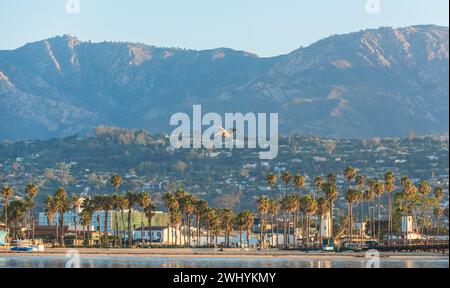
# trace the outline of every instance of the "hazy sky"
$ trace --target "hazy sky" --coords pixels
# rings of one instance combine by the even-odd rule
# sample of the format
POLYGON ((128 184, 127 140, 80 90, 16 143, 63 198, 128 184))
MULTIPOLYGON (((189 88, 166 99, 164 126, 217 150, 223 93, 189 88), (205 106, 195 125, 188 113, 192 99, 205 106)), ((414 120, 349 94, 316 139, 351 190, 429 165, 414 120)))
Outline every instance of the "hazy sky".
POLYGON ((91 40, 95 42, 106 40, 139 42, 151 45, 203 49, 226 47, 252 52, 262 56, 272 56, 286 53, 332 34, 354 32, 362 29, 389 26, 397 27, 420 24, 434 24, 449 26, 449 0, 264 0, 80 0, 0 0, 0 49, 14 49, 26 43, 51 37, 56 35, 69 34, 77 36, 82 40, 91 40), (80 1, 80 13, 68 14, 65 7, 67 1, 80 1), (368 13, 366 9, 366 1, 380 1, 380 13, 368 13))

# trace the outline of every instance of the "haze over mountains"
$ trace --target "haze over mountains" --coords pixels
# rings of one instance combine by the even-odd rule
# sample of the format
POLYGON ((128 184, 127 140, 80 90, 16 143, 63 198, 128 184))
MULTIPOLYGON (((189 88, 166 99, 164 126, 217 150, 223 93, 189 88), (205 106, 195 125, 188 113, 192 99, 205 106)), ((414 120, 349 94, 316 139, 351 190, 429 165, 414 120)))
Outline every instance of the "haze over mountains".
POLYGON ((336 137, 354 138, 404 136, 411 130, 419 134, 449 133, 449 48, 448 27, 428 26, 414 26, 399 29, 383 28, 330 37, 286 55, 270 58, 259 58, 253 54, 224 48, 201 51, 156 47, 130 43, 98 43, 82 42, 71 36, 57 37, 29 44, 12 51, 0 51, 0 139, 41 139, 84 133, 101 124, 131 128, 144 128, 152 132, 169 132, 174 128, 169 125, 170 116, 177 112, 191 112, 193 104, 202 104, 204 113, 249 112, 279 112, 281 132, 336 137))

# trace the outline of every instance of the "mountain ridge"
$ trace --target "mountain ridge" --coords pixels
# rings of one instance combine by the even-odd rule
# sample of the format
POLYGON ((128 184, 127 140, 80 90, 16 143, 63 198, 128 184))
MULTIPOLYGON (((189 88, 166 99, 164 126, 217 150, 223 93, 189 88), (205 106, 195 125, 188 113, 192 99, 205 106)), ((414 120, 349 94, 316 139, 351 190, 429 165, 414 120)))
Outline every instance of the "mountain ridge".
POLYGON ((448 27, 421 25, 394 29, 384 27, 328 37, 284 55, 261 58, 252 53, 225 48, 202 50, 158 47, 138 43, 120 42, 83 42, 70 35, 29 43, 17 49, 0 51, 0 107, 4 112, 0 118, 0 139, 21 139, 59 137, 89 131, 101 124, 133 128, 145 128, 153 132, 170 132, 169 117, 174 112, 189 112, 194 104, 202 104, 207 112, 278 112, 280 116, 280 131, 284 133, 297 133, 333 137, 361 138, 379 136, 402 136, 412 129, 419 134, 448 133, 448 27))

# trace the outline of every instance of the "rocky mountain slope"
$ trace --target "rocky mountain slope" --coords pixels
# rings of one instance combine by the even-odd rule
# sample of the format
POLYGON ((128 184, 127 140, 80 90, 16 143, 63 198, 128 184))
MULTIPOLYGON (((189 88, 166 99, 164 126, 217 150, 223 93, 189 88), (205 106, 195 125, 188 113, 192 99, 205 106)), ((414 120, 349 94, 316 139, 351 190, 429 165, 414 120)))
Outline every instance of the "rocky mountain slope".
POLYGON ((223 48, 203 51, 153 47, 141 44, 104 42, 100 43, 82 42, 71 36, 57 37, 29 44, 12 51, 0 51, 0 139, 21 139, 57 137, 86 132, 101 124, 147 129, 151 132, 170 132, 169 119, 174 112, 191 112, 193 104, 202 104, 204 112, 279 112, 280 132, 289 133, 296 132, 323 136, 356 138, 380 136, 404 136, 410 129, 419 134, 448 133, 449 119, 449 50, 448 27, 426 26, 415 26, 397 29, 383 28, 330 37, 286 55, 270 58, 260 58, 250 53, 223 48))

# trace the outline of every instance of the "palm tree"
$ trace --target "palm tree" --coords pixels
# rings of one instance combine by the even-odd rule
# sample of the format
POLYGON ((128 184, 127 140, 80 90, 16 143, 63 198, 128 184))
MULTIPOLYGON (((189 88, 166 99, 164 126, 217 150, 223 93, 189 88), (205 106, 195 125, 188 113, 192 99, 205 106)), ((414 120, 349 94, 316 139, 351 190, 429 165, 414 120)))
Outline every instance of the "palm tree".
POLYGON ((102 198, 102 204, 105 214, 104 225, 104 229, 105 243, 106 247, 109 247, 109 213, 113 208, 113 204, 111 200, 111 196, 107 195, 104 195, 102 198))
POLYGON ((141 242, 142 248, 144 245, 144 225, 145 211, 147 207, 151 205, 151 200, 150 196, 148 192, 141 192, 139 195, 138 199, 139 205, 141 209, 141 242))
POLYGON ((229 247, 229 242, 230 234, 233 228, 233 221, 234 217, 235 217, 233 212, 231 209, 225 208, 226 209, 221 209, 219 214, 222 220, 223 227, 225 232, 225 247, 229 247))
POLYGON ((436 240, 439 241, 440 233, 440 220, 443 214, 443 210, 439 206, 434 209, 433 213, 437 220, 436 227, 437 225, 437 234, 436 240))
MULTIPOLYGON (((277 181, 277 177, 275 174, 271 173, 268 176, 267 174, 266 180, 267 184, 271 187, 272 191, 272 199, 273 201, 277 201, 275 194, 275 189, 277 181)), ((276 229, 276 242, 277 248, 279 245, 278 226, 278 203, 275 210, 274 209, 275 215, 274 214, 275 220, 275 224, 274 222, 276 229)), ((271 226, 274 227, 274 225, 271 226)))
POLYGON ((116 174, 111 177, 111 184, 112 184, 114 188, 116 193, 118 193, 118 190, 122 183, 122 177, 120 175, 116 174))
POLYGON ((287 204, 287 194, 285 197, 280 200, 280 210, 283 211, 283 245, 287 245, 287 235, 286 222, 287 204))
POLYGON ((242 212, 243 221, 245 224, 246 234, 247 242, 247 246, 251 245, 250 244, 251 228, 253 226, 254 222, 255 215, 250 211, 248 210, 246 210, 242 212))
MULTIPOLYGON (((56 212, 57 212, 57 208, 55 199, 50 195, 48 195, 46 199, 45 199, 43 203, 45 212, 47 217, 47 222, 48 226, 52 226, 53 221, 53 217, 56 212)), ((58 233, 56 233, 55 244, 56 244, 58 237, 58 233)))
MULTIPOLYGON (((287 207, 288 214, 291 214, 292 216, 293 228, 293 238, 294 246, 297 242, 296 231, 297 227, 296 218, 296 213, 299 209, 299 203, 300 197, 297 195, 289 195, 286 203, 287 207)), ((288 231, 290 231, 290 226, 288 226, 288 231)), ((289 235, 288 235, 289 237, 291 236, 289 235)))
POLYGON ((447 205, 444 210, 443 213, 443 214, 447 219, 448 221, 449 217, 449 206, 447 205))
POLYGON ((11 220, 11 229, 12 233, 11 234, 13 239, 18 239, 24 237, 24 236, 20 228, 20 221, 23 220, 24 216, 26 216, 26 212, 28 208, 26 203, 22 200, 13 200, 9 205, 9 217, 11 220))
POLYGON ((90 225, 92 221, 92 211, 91 211, 88 209, 82 209, 84 210, 80 212, 80 223, 82 226, 83 232, 82 230, 83 236, 83 245, 86 245, 86 227, 90 226, 90 225))
POLYGON ((2 188, 1 193, 5 201, 4 206, 4 213, 6 236, 6 241, 9 242, 10 232, 9 234, 8 223, 8 207, 10 199, 13 197, 14 193, 14 189, 10 186, 6 186, 2 188))
POLYGON ((121 232, 122 232, 119 238, 120 241, 119 246, 122 246, 122 244, 125 240, 126 236, 125 227, 125 215, 124 211, 128 208, 128 199, 123 195, 119 195, 117 199, 117 205, 119 210, 120 208, 121 218, 121 232))
MULTIPOLYGON (((178 245, 178 234, 177 229, 181 222, 182 214, 182 212, 178 209, 173 209, 175 210, 170 210, 169 215, 169 219, 170 225, 175 232, 175 240, 173 244, 178 245)), ((170 238, 173 238, 173 230, 172 233, 172 237, 170 238)), ((181 241, 181 236, 180 239, 181 241)))
POLYGON ((274 231, 274 216, 276 222, 276 217, 278 209, 279 203, 274 199, 270 199, 269 204, 268 214, 270 215, 271 223, 271 246, 274 247, 274 241, 273 237, 274 231))
POLYGON ((70 200, 68 199, 68 195, 65 189, 64 188, 59 188, 56 192, 55 194, 55 198, 58 211, 60 219, 60 243, 64 248, 64 216, 70 209, 70 200))
POLYGON ((206 217, 207 235, 207 242, 208 246, 211 244, 213 233, 218 216, 217 209, 213 208, 209 208, 206 213, 206 217))
MULTIPOLYGON (((181 215, 180 232, 180 236, 183 235, 184 241, 185 244, 187 242, 186 239, 185 219, 186 214, 185 203, 185 198, 187 194, 185 190, 182 188, 178 188, 174 194, 174 195, 177 200, 179 204, 179 208, 182 216, 181 215)), ((181 245, 181 240, 180 243, 181 245)))
POLYGON ((203 216, 206 212, 208 207, 208 203, 204 200, 202 199, 200 199, 195 202, 195 207, 194 211, 197 224, 197 246, 200 246, 200 240, 201 232, 200 230, 201 220, 203 216))
POLYGON ((190 194, 186 194, 184 198, 184 208, 186 216, 187 224, 187 233, 188 237, 187 246, 191 248, 191 219, 192 215, 195 211, 195 204, 196 200, 195 196, 194 196, 190 194))
POLYGON ((391 241, 392 231, 392 193, 395 189, 395 176, 393 172, 390 171, 385 174, 385 189, 388 193, 388 243, 389 245, 391 241))
MULTIPOLYGON (((306 182, 305 177, 299 173, 297 173, 294 177, 294 184, 296 188, 297 194, 297 204, 299 200, 301 195, 300 196, 300 191, 306 182)), ((295 212, 294 227, 294 238, 297 239, 298 237, 296 236, 298 219, 299 219, 299 208, 297 205, 297 211, 295 212)))
POLYGON ((318 190, 319 191, 320 191, 325 183, 323 178, 321 176, 317 176, 313 181, 314 184, 318 190))
MULTIPOLYGON (((282 173, 281 178, 285 185, 285 198, 287 197, 288 193, 288 186, 289 184, 292 180, 292 176, 290 172, 286 171, 282 173)), ((287 224, 286 213, 287 213, 286 209, 283 209, 284 214, 283 217, 283 227, 284 243, 285 245, 288 244, 287 237, 286 238, 287 232, 287 224)))
MULTIPOLYGON (((371 231, 371 235, 373 235, 373 229, 372 224, 373 222, 370 210, 371 209, 370 205, 371 205, 370 203, 374 201, 374 191, 370 189, 366 189, 363 194, 364 201, 362 202, 366 201, 367 202, 368 210, 368 215, 369 227, 371 231)), ((366 234, 368 234, 367 229, 366 230, 366 234)))
MULTIPOLYGON (((179 209, 179 205, 180 205, 177 199, 173 193, 169 192, 168 192, 163 195, 163 200, 165 204, 165 205, 168 209, 169 214, 174 211, 179 209)), ((170 221, 169 220, 170 224, 171 224, 169 228, 173 230, 172 231, 171 235, 173 235, 174 224, 173 226, 174 221, 170 221)), ((174 220, 175 217, 172 217, 175 215, 172 215, 171 219, 174 220)), ((170 236, 171 242, 173 237, 171 237, 170 236)))
POLYGON ((335 182, 335 178, 331 177, 330 176, 334 174, 330 174, 327 181, 328 182, 324 185, 325 193, 325 197, 329 204, 330 214, 330 234, 332 239, 334 235, 334 202, 337 200, 338 196, 338 191, 335 182))
POLYGON ((257 199, 257 208, 259 213, 260 221, 260 248, 264 250, 264 242, 263 231, 265 226, 264 222, 264 218, 268 212, 270 207, 270 200, 266 196, 262 196, 257 199))
POLYGON ((82 200, 76 195, 73 195, 71 201, 70 199, 70 204, 73 210, 73 217, 75 232, 75 243, 76 243, 78 235, 77 224, 77 216, 78 210, 81 205, 80 201, 82 200))
POLYGON ((364 190, 366 180, 366 176, 361 175, 357 175, 355 180, 356 182, 357 189, 359 193, 359 200, 361 203, 361 227, 360 231, 361 237, 361 244, 363 243, 364 237, 364 227, 363 229, 364 221, 364 203, 365 199, 364 190))
MULTIPOLYGON (((37 195, 39 191, 39 187, 36 185, 32 183, 31 183, 27 185, 25 189, 26 194, 29 196, 32 206, 34 206, 34 199, 37 195)), ((34 241, 34 215, 32 215, 32 224, 31 222, 32 230, 32 238, 34 241)), ((29 216, 30 212, 31 211, 27 210, 27 223, 29 223, 29 216)), ((30 238, 29 234, 29 230, 27 226, 27 237, 30 238)), ((33 210, 31 213, 33 214, 33 210)))
POLYGON ((111 199, 114 212, 114 220, 115 224, 114 231, 114 246, 116 246, 116 240, 118 236, 119 232, 117 231, 119 230, 118 225, 118 219, 117 212, 118 204, 119 198, 118 200, 119 190, 120 185, 121 187, 122 181, 122 177, 118 174, 114 174, 116 175, 112 175, 110 181, 112 185, 114 188, 114 193, 111 199))
POLYGON ((116 193, 114 193, 111 197, 111 202, 112 208, 114 212, 114 226, 113 233, 114 243, 114 247, 117 247, 117 243, 119 237, 120 239, 119 232, 118 213, 119 208, 120 209, 119 205, 120 200, 120 196, 116 193))
POLYGON ((439 240, 440 232, 440 220, 443 214, 444 214, 444 210, 441 210, 443 209, 439 207, 439 204, 443 197, 444 197, 444 193, 442 187, 436 187, 434 190, 434 198, 436 199, 438 207, 435 209, 434 213, 437 218, 437 240, 439 240))
POLYGON ((423 180, 419 185, 418 189, 419 193, 423 196, 427 196, 431 193, 431 189, 432 190, 430 185, 427 181, 423 180))
POLYGON ((385 187, 383 182, 379 181, 378 181, 375 186, 375 193, 377 197, 378 219, 378 232, 377 230, 378 241, 380 241, 381 237, 381 198, 383 194, 385 191, 385 187))
POLYGON ((336 175, 333 173, 331 173, 327 175, 327 183, 330 184, 336 184, 336 175))
POLYGON ((240 238, 240 246, 242 249, 243 245, 243 239, 242 232, 245 227, 246 224, 243 213, 242 211, 241 213, 237 214, 235 218, 236 225, 238 226, 240 238))
POLYGON ((128 248, 131 248, 133 244, 132 225, 132 217, 133 209, 137 201, 138 200, 136 194, 132 191, 128 191, 125 196, 127 200, 128 207, 128 248))
POLYGON ((370 222, 371 226, 372 238, 376 239, 376 229, 375 218, 376 220, 375 213, 376 213, 375 210, 376 206, 375 205, 375 190, 377 182, 376 180, 372 179, 370 179, 368 185, 368 189, 366 195, 367 199, 372 201, 372 213, 370 213, 370 207, 369 210, 370 218, 371 218, 370 222))
POLYGON ((348 166, 344 171, 343 176, 347 179, 348 183, 348 189, 351 189, 351 183, 354 179, 355 178, 357 173, 357 169, 354 168, 350 166, 348 166))
POLYGON ((310 236, 311 216, 314 215, 317 211, 318 207, 318 203, 317 202, 311 194, 308 194, 300 199, 300 206, 303 212, 306 217, 306 241, 308 244, 310 240, 310 236))
POLYGON ((151 204, 147 206, 145 210, 145 215, 147 218, 149 223, 149 227, 150 243, 150 249, 152 245, 152 221, 154 214, 155 216, 154 210, 155 212, 156 207, 153 203, 149 203, 151 204))
POLYGON ((292 179, 292 177, 291 173, 286 171, 282 173, 281 178, 285 185, 285 196, 287 196, 288 192, 288 186, 292 179))
POLYGON ((348 217, 349 221, 348 234, 350 238, 350 241, 352 244, 353 240, 353 203, 355 203, 359 198, 359 191, 354 189, 348 189, 345 195, 346 200, 348 204, 348 217))
POLYGON ((96 229, 98 233, 98 246, 100 247, 102 243, 101 238, 101 212, 103 208, 103 200, 102 196, 98 195, 95 195, 92 201, 93 210, 97 213, 96 217, 97 223, 97 229, 96 229))

